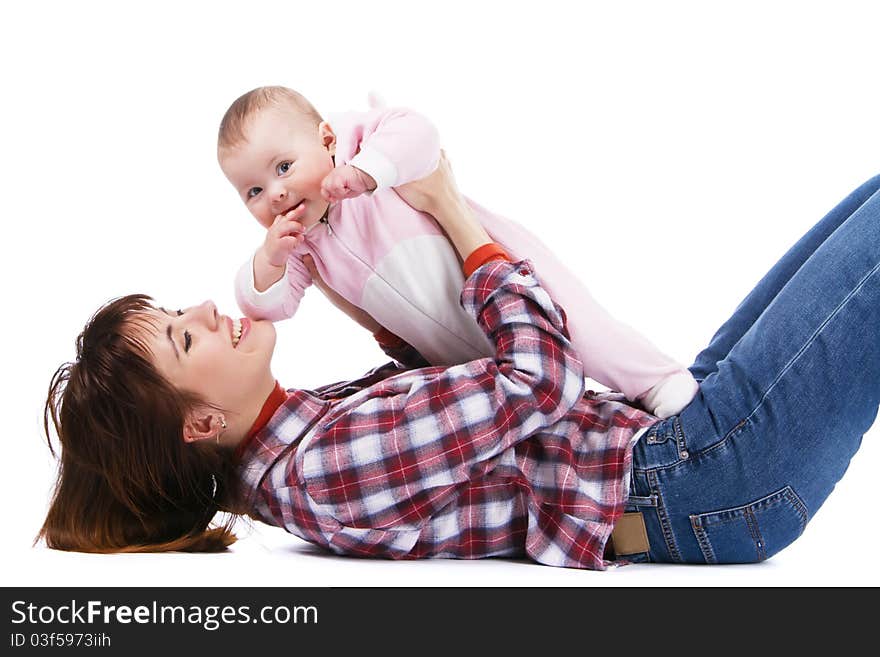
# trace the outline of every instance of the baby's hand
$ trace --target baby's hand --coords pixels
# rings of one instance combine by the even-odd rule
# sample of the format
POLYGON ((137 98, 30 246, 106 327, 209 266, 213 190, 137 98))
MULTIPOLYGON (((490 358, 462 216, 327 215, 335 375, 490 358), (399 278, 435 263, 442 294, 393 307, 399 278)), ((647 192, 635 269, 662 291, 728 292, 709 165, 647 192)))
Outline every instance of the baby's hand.
POLYGON ((346 164, 332 170, 323 180, 321 186, 322 197, 329 202, 336 202, 341 200, 358 196, 368 191, 375 190, 377 185, 373 178, 361 170, 353 166, 346 164))
POLYGON ((300 221, 305 207, 301 205, 283 215, 277 215, 272 225, 268 230, 260 252, 265 262, 272 267, 283 268, 294 249, 304 240, 303 227, 300 221))

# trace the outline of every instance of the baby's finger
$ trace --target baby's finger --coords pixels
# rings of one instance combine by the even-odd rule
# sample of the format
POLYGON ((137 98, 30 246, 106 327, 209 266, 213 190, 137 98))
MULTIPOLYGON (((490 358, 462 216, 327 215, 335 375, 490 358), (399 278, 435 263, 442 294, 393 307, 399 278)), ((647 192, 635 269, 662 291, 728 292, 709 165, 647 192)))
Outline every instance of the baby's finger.
POLYGON ((280 216, 278 220, 274 223, 270 229, 280 234, 290 232, 292 227, 301 230, 302 226, 301 220, 304 218, 301 211, 297 210, 298 211, 292 211, 280 216))
POLYGON ((295 219, 290 218, 286 218, 276 227, 280 234, 303 233, 303 226, 301 222, 295 219))
POLYGON ((348 196, 350 189, 350 182, 347 176, 340 172, 339 172, 327 177, 324 181, 328 193, 333 199, 338 200, 345 198, 348 196))
POLYGON ((334 169, 324 177, 321 183, 321 188, 322 194, 326 192, 329 193, 330 189, 334 182, 338 177, 338 172, 334 169))
POLYGON ((283 236, 278 239, 280 244, 285 252, 289 253, 293 252, 302 240, 296 237, 292 236, 283 236))
POLYGON ((305 211, 305 206, 304 202, 300 202, 300 203, 290 210, 283 215, 286 218, 294 217, 298 217, 302 215, 305 211))
POLYGON ((336 195, 337 185, 334 181, 325 180, 322 185, 321 192, 324 199, 328 201, 332 201, 336 200, 336 195))

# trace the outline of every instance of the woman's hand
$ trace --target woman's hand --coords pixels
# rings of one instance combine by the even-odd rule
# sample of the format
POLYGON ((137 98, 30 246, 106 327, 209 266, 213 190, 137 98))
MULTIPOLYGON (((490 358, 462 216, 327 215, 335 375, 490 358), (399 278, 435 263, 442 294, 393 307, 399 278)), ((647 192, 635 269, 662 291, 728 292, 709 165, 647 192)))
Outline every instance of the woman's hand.
POLYGON ((459 192, 451 167, 442 149, 439 162, 434 172, 425 178, 396 187, 395 191, 414 209, 431 214, 441 226, 458 252, 463 261, 478 247, 493 241, 476 219, 472 210, 459 192))
POLYGON ((439 162, 437 167, 429 176, 394 188, 398 195, 414 209, 434 215, 438 208, 451 205, 457 202, 464 203, 455 181, 451 166, 444 152, 441 148, 439 162))
POLYGON ((364 328, 374 334, 382 328, 380 324, 370 315, 365 311, 351 303, 326 284, 321 277, 310 254, 305 254, 302 259, 303 263, 310 274, 314 283, 329 300, 339 309, 364 328))

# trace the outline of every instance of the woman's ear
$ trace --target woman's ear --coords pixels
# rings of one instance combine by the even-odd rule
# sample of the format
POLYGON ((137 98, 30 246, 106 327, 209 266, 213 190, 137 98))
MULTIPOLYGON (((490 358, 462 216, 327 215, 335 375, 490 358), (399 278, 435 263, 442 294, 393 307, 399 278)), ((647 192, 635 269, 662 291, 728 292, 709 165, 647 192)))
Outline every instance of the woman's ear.
POLYGON ((226 425, 225 419, 217 413, 194 410, 187 418, 184 423, 183 430, 183 440, 188 443, 210 439, 218 439, 226 425))
POLYGON ((336 136, 329 123, 322 121, 318 127, 318 132, 319 138, 324 146, 327 148, 331 156, 335 156, 336 146, 336 136))

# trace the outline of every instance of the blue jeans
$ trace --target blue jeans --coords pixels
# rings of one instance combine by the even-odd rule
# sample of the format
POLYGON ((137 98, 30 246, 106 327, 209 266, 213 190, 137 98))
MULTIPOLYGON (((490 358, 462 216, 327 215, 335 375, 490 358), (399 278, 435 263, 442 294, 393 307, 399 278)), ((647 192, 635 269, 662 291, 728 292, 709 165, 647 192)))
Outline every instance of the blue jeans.
POLYGON ((689 368, 701 385, 696 397, 681 413, 651 426, 634 447, 632 483, 626 511, 643 511, 651 552, 626 557, 633 561, 708 563, 756 562, 768 558, 797 539, 843 474, 877 413, 880 395, 880 182, 879 175, 855 190, 796 243, 756 286, 689 368))

